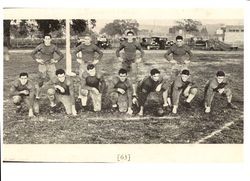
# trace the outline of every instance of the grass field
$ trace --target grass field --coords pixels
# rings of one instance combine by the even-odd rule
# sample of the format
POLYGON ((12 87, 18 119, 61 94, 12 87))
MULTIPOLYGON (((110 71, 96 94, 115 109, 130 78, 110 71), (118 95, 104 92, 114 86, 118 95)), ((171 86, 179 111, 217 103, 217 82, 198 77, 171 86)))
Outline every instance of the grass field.
MULTIPOLYGON (((86 112, 80 112, 77 117, 72 117, 66 116, 63 109, 59 109, 57 114, 49 115, 48 102, 44 94, 40 102, 41 112, 40 116, 30 119, 27 118, 27 109, 24 109, 19 115, 15 114, 15 108, 8 96, 8 92, 11 84, 18 76, 20 72, 27 71, 30 75, 31 79, 35 79, 37 71, 37 65, 31 58, 28 51, 13 51, 11 54, 11 61, 4 63, 4 126, 3 139, 5 144, 54 144, 64 144, 75 143, 84 144, 92 143, 96 144, 119 143, 133 143, 137 144, 144 143, 227 143, 243 143, 243 56, 243 51, 230 52, 194 51, 195 59, 191 65, 192 77, 194 81, 199 87, 199 91, 192 104, 193 108, 189 111, 180 105, 178 114, 174 115, 167 113, 162 117, 158 118, 153 116, 153 110, 149 107, 145 114, 145 118, 140 118, 136 116, 129 117, 122 114, 109 112, 110 101, 108 97, 104 97, 104 110, 99 113, 93 113, 91 110, 86 112), (225 109, 226 101, 226 97, 215 96, 213 103, 213 111, 209 114, 205 114, 202 106, 203 92, 205 83, 218 69, 222 69, 227 73, 233 93, 233 103, 239 108, 236 110, 225 109)), ((144 77, 152 67, 157 67, 163 71, 163 67, 167 67, 166 62, 163 58, 164 51, 146 51, 144 62, 140 67, 139 76, 144 77)), ((108 83, 111 78, 116 72, 119 65, 115 57, 114 51, 109 50, 104 52, 104 56, 102 62, 103 71, 108 83)), ((57 67, 65 68, 65 59, 57 67)), ((77 63, 73 62, 73 70, 77 70, 77 63)), ((78 83, 78 78, 74 78, 74 83, 78 83)))

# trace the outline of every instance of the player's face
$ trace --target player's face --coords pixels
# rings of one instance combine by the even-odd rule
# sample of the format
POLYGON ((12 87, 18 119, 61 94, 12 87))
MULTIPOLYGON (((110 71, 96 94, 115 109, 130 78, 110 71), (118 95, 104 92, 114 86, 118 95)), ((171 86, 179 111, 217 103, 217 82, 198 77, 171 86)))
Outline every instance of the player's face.
POLYGON ((225 77, 223 76, 218 76, 217 79, 218 83, 222 83, 225 77))
POLYGON ((151 76, 154 81, 157 82, 159 79, 160 78, 160 74, 155 74, 151 76))
POLYGON ((83 44, 84 43, 86 45, 90 45, 91 43, 91 37, 87 36, 85 37, 84 38, 83 44))
POLYGON ((181 78, 183 82, 186 82, 188 80, 189 76, 190 75, 181 74, 181 78))
POLYGON ((124 82, 127 78, 127 74, 119 74, 119 78, 121 82, 124 82))
POLYGON ((87 71, 88 72, 90 76, 95 76, 96 72, 96 69, 94 68, 87 71))
POLYGON ((44 39, 44 43, 46 46, 50 46, 51 42, 51 37, 49 36, 45 36, 44 39))
POLYGON ((60 82, 64 82, 65 80, 65 74, 58 74, 57 77, 60 82))
POLYGON ((132 33, 128 33, 127 36, 128 42, 133 42, 134 35, 132 33))
POLYGON ((180 47, 183 45, 183 40, 179 39, 177 41, 176 39, 176 44, 179 48, 180 47))
POLYGON ((28 79, 28 77, 26 76, 21 76, 19 79, 22 85, 25 85, 27 83, 28 79))

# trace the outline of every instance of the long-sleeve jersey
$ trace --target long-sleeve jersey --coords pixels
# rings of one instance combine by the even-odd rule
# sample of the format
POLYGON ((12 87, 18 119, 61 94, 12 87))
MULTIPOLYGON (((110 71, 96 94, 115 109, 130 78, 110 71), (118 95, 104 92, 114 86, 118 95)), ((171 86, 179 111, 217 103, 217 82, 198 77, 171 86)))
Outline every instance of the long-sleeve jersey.
POLYGON ((165 80, 161 78, 157 81, 154 81, 150 76, 145 78, 139 83, 139 84, 137 88, 137 91, 140 92, 146 93, 155 92, 158 85, 162 84, 162 88, 160 89, 165 90, 167 89, 167 84, 165 80))
POLYGON ((90 76, 86 71, 85 75, 84 73, 81 79, 81 85, 80 83, 81 88, 85 89, 90 90, 93 88, 95 88, 101 92, 102 92, 106 85, 104 78, 101 74, 97 74, 93 76, 90 76))
POLYGON ((141 46, 138 42, 130 42, 124 41, 124 43, 123 41, 118 49, 117 48, 116 55, 118 57, 120 57, 120 52, 123 48, 124 49, 125 55, 125 59, 131 61, 133 61, 136 57, 136 52, 138 49, 141 53, 141 58, 143 58, 144 54, 144 52, 141 46))
POLYGON ((215 77, 213 78, 208 81, 207 82, 205 88, 207 89, 205 90, 206 92, 209 91, 218 92, 219 89, 225 88, 228 84, 228 80, 224 79, 221 83, 218 83, 217 78, 215 77))
POLYGON ((112 80, 111 91, 112 92, 116 92, 118 88, 123 89, 128 98, 128 103, 130 108, 132 105, 132 94, 133 90, 131 82, 130 83, 129 79, 127 79, 123 82, 118 78, 120 77, 116 77, 112 80))
POLYGON ((100 49, 100 48, 93 44, 88 45, 82 44, 81 44, 75 48, 72 53, 73 60, 74 59, 76 59, 78 51, 79 52, 83 53, 82 54, 82 60, 86 63, 92 63, 94 61, 95 57, 95 53, 99 54, 98 55, 97 59, 100 60, 102 58, 103 54, 103 53, 100 49))
POLYGON ((57 53, 59 56, 59 58, 54 60, 62 61, 60 60, 62 60, 64 56, 62 52, 60 51, 56 45, 52 44, 49 46, 47 46, 43 43, 39 45, 32 51, 31 55, 34 60, 39 56, 40 59, 43 59, 44 63, 50 63, 50 60, 54 58, 54 53, 57 53))
POLYGON ((54 86, 58 85, 64 88, 64 89, 66 91, 62 92, 58 89, 56 87, 56 93, 60 95, 66 95, 71 97, 72 104, 74 105, 75 103, 74 91, 74 87, 73 82, 70 77, 66 77, 64 81, 65 82, 61 82, 56 78, 55 78, 46 83, 46 87, 47 86, 51 87, 50 86, 54 87, 54 86))
POLYGON ((35 94, 35 87, 34 83, 29 80, 28 80, 26 84, 24 85, 21 84, 20 80, 15 80, 10 89, 10 96, 20 95, 23 96, 34 96, 35 94), (25 95, 19 92, 25 90, 29 91, 29 95, 25 95))
POLYGON ((181 78, 181 76, 178 76, 171 85, 171 91, 175 91, 175 90, 179 91, 184 90, 189 86, 193 86, 195 85, 194 82, 192 82, 191 78, 188 78, 188 80, 184 82, 181 78))
POLYGON ((174 45, 170 47, 167 51, 164 56, 169 62, 171 59, 170 55, 172 54, 173 55, 173 59, 177 61, 177 63, 181 64, 185 62, 183 61, 188 59, 191 60, 193 56, 193 55, 189 47, 190 46, 184 45, 183 45, 180 47, 176 46, 178 45, 174 45), (186 57, 188 54, 189 58, 186 57))

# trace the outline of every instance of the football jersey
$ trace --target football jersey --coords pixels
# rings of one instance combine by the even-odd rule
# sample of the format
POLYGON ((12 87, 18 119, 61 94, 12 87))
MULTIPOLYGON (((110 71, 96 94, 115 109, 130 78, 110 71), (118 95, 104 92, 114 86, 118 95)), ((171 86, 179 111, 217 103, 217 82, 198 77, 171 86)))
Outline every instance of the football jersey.
POLYGON ((61 51, 60 51, 56 45, 52 44, 49 46, 47 46, 43 43, 42 43, 36 47, 32 52, 31 55, 34 60, 38 58, 39 58, 44 60, 44 63, 50 63, 50 60, 54 58, 54 53, 57 53, 59 56, 58 61, 62 60, 64 56, 61 51))
POLYGON ((122 42, 120 46, 116 52, 116 56, 119 57, 120 57, 120 52, 123 48, 125 53, 125 58, 128 60, 134 60, 136 57, 136 52, 138 49, 141 53, 141 57, 145 56, 144 55, 144 51, 142 49, 141 45, 138 43, 134 41, 135 42, 129 42, 126 41, 122 42))
POLYGON ((25 85, 22 85, 20 81, 21 80, 16 80, 11 87, 10 91, 12 95, 16 95, 29 96, 29 95, 21 94, 20 95, 19 91, 28 90, 29 92, 29 94, 31 94, 30 93, 35 91, 35 87, 33 83, 33 81, 32 83, 29 79, 25 85))
POLYGON ((168 56, 171 54, 173 55, 173 59, 177 61, 177 63, 184 63, 184 60, 190 59, 188 60, 192 59, 193 54, 192 53, 190 49, 187 45, 183 45, 180 47, 178 47, 178 46, 174 44, 174 45, 169 48, 166 53, 165 56, 168 60, 170 60, 168 56), (187 53, 189 57, 187 59, 187 53))

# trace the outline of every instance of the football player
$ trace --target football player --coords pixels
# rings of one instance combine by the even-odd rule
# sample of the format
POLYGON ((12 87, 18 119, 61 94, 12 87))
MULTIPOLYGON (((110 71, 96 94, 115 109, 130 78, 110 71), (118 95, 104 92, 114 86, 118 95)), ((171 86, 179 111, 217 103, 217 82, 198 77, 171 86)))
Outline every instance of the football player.
POLYGON ((88 96, 89 95, 92 100, 95 113, 96 112, 101 111, 102 98, 102 94, 106 89, 106 83, 103 76, 98 73, 95 67, 95 65, 91 64, 90 63, 87 67, 87 72, 83 73, 82 76, 79 89, 79 97, 81 100, 82 107, 84 108, 87 106, 87 102, 88 96))
POLYGON ((57 69, 55 75, 56 73, 56 77, 52 80, 50 80, 47 84, 46 82, 46 86, 49 86, 48 91, 47 89, 48 98, 50 102, 50 106, 52 109, 50 110, 53 110, 57 104, 61 102, 64 106, 66 111, 66 114, 70 115, 71 114, 75 116, 77 113, 75 107, 74 87, 73 82, 70 77, 66 76, 65 71, 62 69, 57 69))
POLYGON ((211 104, 213 100, 215 93, 220 93, 218 94, 222 95, 226 96, 228 104, 227 103, 227 107, 232 109, 236 109, 237 107, 231 103, 232 99, 232 92, 228 85, 228 82, 223 71, 218 71, 216 74, 216 76, 208 81, 205 86, 204 96, 205 98, 205 113, 210 113, 211 109, 211 104))
POLYGON ((132 85, 130 81, 127 76, 127 70, 123 69, 120 69, 118 73, 118 76, 113 79, 110 93, 112 104, 112 109, 114 110, 118 109, 121 112, 126 112, 131 115, 132 115, 133 111, 132 110, 132 85))
POLYGON ((85 35, 83 39, 83 42, 73 50, 72 54, 72 58, 78 60, 76 61, 80 64, 79 69, 79 77, 81 78, 83 73, 87 71, 87 67, 90 63, 91 64, 95 65, 96 69, 99 69, 98 64, 101 59, 103 55, 103 53, 100 49, 99 47, 92 43, 92 39, 90 35, 85 35), (95 53, 99 54, 98 55, 96 58, 95 53), (78 54, 81 52, 81 55, 78 54))
POLYGON ((150 93, 154 92, 158 95, 156 96, 162 96, 163 100, 163 107, 165 108, 169 106, 168 89, 169 85, 168 87, 167 81, 162 78, 158 69, 152 69, 150 72, 150 76, 148 76, 138 83, 137 90, 137 99, 134 95, 133 98, 133 103, 135 104, 138 98, 138 104, 140 108, 138 115, 143 116, 144 112, 144 106, 148 96, 149 96, 150 93))
POLYGON ((176 77, 176 78, 171 85, 170 89, 169 90, 169 94, 171 98, 171 103, 173 106, 172 113, 176 114, 177 112, 180 97, 181 93, 186 99, 184 103, 184 106, 188 108, 191 108, 191 102, 197 93, 198 89, 197 88, 191 80, 189 70, 185 69, 184 69, 179 76, 176 77))
POLYGON ((18 79, 12 85, 10 89, 10 96, 12 97, 13 101, 13 102, 16 106, 16 111, 18 114, 21 110, 23 101, 28 106, 29 110, 28 116, 31 117, 35 116, 34 115, 34 111, 37 114, 39 114, 39 107, 38 103, 35 99, 35 86, 33 82, 28 78, 28 73, 24 72, 21 72, 18 79))
POLYGON ((55 64, 62 60, 64 56, 62 52, 59 50, 57 46, 51 43, 52 39, 50 34, 46 34, 45 33, 43 41, 45 41, 39 45, 32 51, 31 55, 34 60, 38 63, 38 68, 39 72, 38 76, 39 76, 37 91, 36 95, 38 99, 39 98, 40 90, 46 80, 52 80, 55 76, 56 67, 55 64), (59 56, 57 59, 53 57, 55 52, 59 56))

